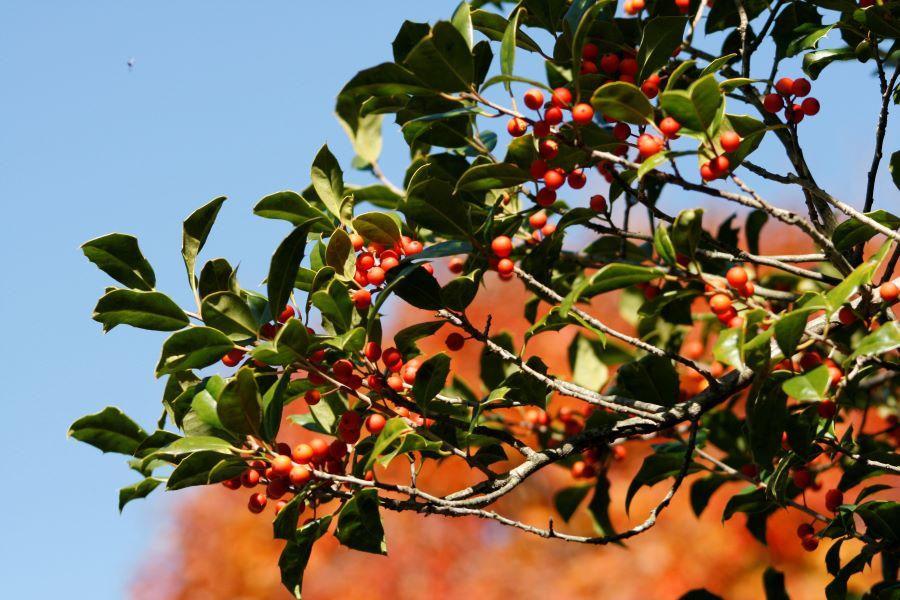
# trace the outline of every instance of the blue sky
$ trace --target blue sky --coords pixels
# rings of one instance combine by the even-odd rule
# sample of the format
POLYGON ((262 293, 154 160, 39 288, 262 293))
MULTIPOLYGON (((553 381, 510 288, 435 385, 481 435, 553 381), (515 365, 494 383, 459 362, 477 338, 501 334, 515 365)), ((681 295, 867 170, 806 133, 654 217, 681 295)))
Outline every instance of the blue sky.
MULTIPOLYGON (((159 415, 161 387, 151 376, 163 335, 121 327, 105 336, 89 314, 109 280, 85 260, 77 248, 83 241, 115 230, 135 234, 156 270, 159 288, 182 300, 188 299, 180 254, 180 222, 189 212, 217 195, 230 196, 203 256, 239 261, 244 284, 260 281, 273 249, 286 231, 280 224, 251 217, 252 203, 273 190, 305 188, 311 158, 326 140, 347 166, 352 153, 332 112, 335 93, 358 70, 390 58, 390 42, 403 19, 425 21, 449 16, 456 2, 419 0, 303 2, 296 0, 259 3, 196 0, 180 2, 10 0, 0 5, 0 74, 5 88, 0 98, 0 243, 4 292, 0 297, 5 329, 2 440, 8 475, 18 482, 2 495, 4 590, 8 597, 47 598, 58 594, 102 600, 122 597, 131 573, 150 544, 175 496, 161 494, 116 513, 117 489, 135 480, 120 458, 65 439, 68 424, 82 414, 117 404, 149 428, 159 415)), ((839 197, 858 203, 871 150, 878 90, 864 68, 840 65, 829 70, 813 91, 823 102, 822 114, 802 125, 814 171, 839 197)), ((389 133, 383 165, 399 181, 405 157, 395 131, 389 133)), ((883 169, 879 205, 887 208, 898 199, 883 169)), ((799 193, 773 191, 772 200, 796 203, 799 193)), ((670 198, 673 203, 691 202, 681 194, 670 198)), ((786 165, 776 159, 772 170, 786 171, 786 165)))

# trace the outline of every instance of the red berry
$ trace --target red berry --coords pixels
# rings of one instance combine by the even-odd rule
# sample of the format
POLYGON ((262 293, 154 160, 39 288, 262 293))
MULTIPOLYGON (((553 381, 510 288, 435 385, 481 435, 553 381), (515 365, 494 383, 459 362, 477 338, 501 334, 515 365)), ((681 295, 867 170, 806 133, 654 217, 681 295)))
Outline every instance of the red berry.
POLYGON ((512 273, 514 269, 514 265, 513 261, 507 258, 503 258, 498 261, 496 269, 502 275, 508 275, 512 273))
POLYGON ((464 345, 465 339, 461 334, 457 332, 453 332, 448 335, 445 341, 447 348, 452 351, 457 351, 461 349, 464 345))
POLYGON ((792 82, 791 89, 791 93, 795 96, 801 97, 805 96, 810 93, 811 89, 811 84, 807 79, 803 78, 798 78, 792 82))
POLYGON ((817 409, 819 416, 825 419, 829 419, 833 418, 836 413, 836 405, 834 401, 828 400, 824 400, 818 404, 817 409))
POLYGON ((776 82, 774 88, 775 86, 776 91, 783 95, 791 95, 794 81, 791 78, 783 77, 776 82))
POLYGON ((592 43, 588 42, 583 46, 582 51, 582 58, 592 60, 596 58, 599 54, 599 47, 592 43))
POLYGON ((279 323, 284 323, 291 318, 295 316, 295 309, 291 306, 286 306, 277 319, 279 323))
POLYGON ((628 124, 621 122, 617 122, 613 128, 613 136, 619 141, 623 142, 628 139, 631 134, 631 130, 628 124))
POLYGON ((600 61, 600 67, 605 73, 612 74, 617 72, 619 68, 620 61, 619 57, 615 54, 610 53, 603 56, 600 61))
POLYGON ((641 89, 644 94, 647 98, 652 99, 656 97, 659 93, 659 88, 657 83, 654 83, 648 80, 641 84, 641 89))
POLYGON ((260 513, 265 509, 267 502, 267 498, 265 494, 260 493, 256 493, 251 495, 248 502, 248 508, 252 513, 256 514, 260 513))
POLYGON ((645 133, 638 137, 637 144, 640 155, 645 158, 649 157, 658 153, 663 148, 660 140, 654 136, 645 133))
POLYGON ((725 131, 720 135, 719 142, 725 152, 735 152, 739 147, 741 142, 741 138, 735 131, 725 131))
POLYGON ((838 318, 841 323, 846 326, 851 325, 857 321, 857 317, 853 311, 849 306, 843 306, 838 313, 838 318))
POLYGON ((527 130, 528 125, 526 121, 522 118, 514 117, 508 122, 507 126, 507 130, 509 134, 513 137, 519 137, 525 134, 527 130))
POLYGON ((371 304, 371 293, 367 290, 363 289, 359 289, 352 293, 352 300, 354 304, 357 309, 363 309, 368 308, 371 304))
POLYGON ((572 117, 574 122, 580 125, 584 125, 589 123, 593 120, 594 110, 590 104, 584 103, 579 103, 574 106, 572 110, 572 117))
POLYGON ((594 212, 602 213, 606 211, 607 206, 606 199, 601 195, 597 194, 590 197, 590 207, 594 212))
POLYGON ((535 179, 542 179, 544 175, 547 171, 549 167, 545 161, 541 159, 535 159, 532 163, 529 169, 531 176, 535 179))
POLYGON ((502 258, 510 256, 513 247, 511 239, 507 236, 503 235, 504 236, 497 236, 492 240, 491 245, 492 252, 498 257, 502 258))
POLYGON ((561 170, 554 169, 547 171, 544 175, 544 180, 546 187, 552 190, 555 190, 561 187, 565 181, 564 174, 561 170))
POLYGON ((727 173, 730 167, 730 162, 727 157, 723 155, 719 155, 714 158, 710 161, 710 168, 714 174, 721 175, 727 173))
POLYGON ((524 95, 524 102, 527 107, 531 109, 536 110, 542 107, 544 103, 544 97, 542 92, 537 89, 529 89, 524 95))
POLYGON ((892 282, 886 282, 879 287, 878 291, 882 301, 886 303, 892 303, 897 300, 898 296, 900 296, 900 288, 892 282))
POLYGON ((290 457, 285 455, 278 455, 272 459, 271 466, 273 475, 277 477, 283 477, 288 475, 293 465, 290 457))
POLYGON ((242 486, 249 488, 255 487, 259 482, 261 477, 259 471, 255 469, 248 469, 243 471, 240 477, 240 481, 242 486))
POLYGON ((718 174, 713 171, 710 165, 710 162, 707 162, 700 166, 700 175, 704 181, 710 181, 717 178, 718 174))
POLYGON ((367 359, 373 362, 377 361, 381 357, 382 351, 380 346, 377 342, 371 341, 365 345, 364 349, 364 353, 367 359))
POLYGON ((371 434, 376 435, 380 433, 384 428, 386 421, 385 417, 376 413, 369 416, 366 420, 365 424, 366 428, 371 434))
POLYGON ((569 186, 573 189, 579 189, 583 188, 586 184, 586 176, 582 169, 576 169, 569 173, 567 177, 567 181, 569 186))
POLYGON ((536 121, 533 125, 533 133, 536 138, 544 138, 550 135, 551 131, 550 124, 543 120, 539 120, 541 121, 536 121))
POLYGON ((457 274, 461 273, 464 269, 464 259, 457 257, 453 257, 449 260, 448 267, 451 273, 457 274))
POLYGON ((659 122, 659 130, 667 137, 671 138, 675 136, 681 128, 681 125, 678 121, 671 117, 666 117, 659 122))
POLYGON ((825 496, 826 508, 831 512, 837 512, 839 506, 844 503, 844 499, 843 492, 840 490, 835 488, 827 491, 825 496))
POLYGON ((289 480, 293 486, 302 486, 309 482, 312 477, 312 474, 309 468, 299 465, 292 468, 288 476, 289 480))
POLYGON ((541 232, 545 237, 551 235, 556 232, 557 227, 554 223, 548 223, 541 228, 541 232))
POLYGON ((233 367, 240 363, 245 355, 245 351, 238 349, 234 349, 225 354, 225 356, 221 360, 224 365, 229 367, 233 367))
POLYGON ((384 282, 385 278, 385 271, 381 268, 376 266, 371 268, 366 274, 368 283, 377 286, 384 282))
POLYGON ((632 76, 632 77, 636 75, 639 67, 637 61, 633 58, 628 58, 622 59, 619 65, 619 70, 621 74, 632 76))
POLYGON ((802 105, 798 104, 793 104, 793 105, 785 109, 785 118, 789 121, 795 124, 799 123, 804 119, 805 115, 802 109, 802 105))
POLYGON ((808 116, 812 116, 818 113, 820 109, 820 103, 816 98, 810 97, 803 100, 800 106, 803 113, 808 116))
POLYGON ((784 103, 782 98, 779 94, 771 93, 764 96, 763 103, 764 107, 768 112, 773 113, 777 113, 784 107, 784 103))
POLYGON ((724 294, 715 294, 710 298, 709 303, 712 310, 715 314, 724 314, 732 308, 732 301, 730 297, 724 294))
POLYGON ((580 67, 580 74, 584 75, 591 74, 596 74, 600 71, 597 66, 593 61, 587 60, 583 60, 580 67))
POLYGON ((540 206, 544 207, 548 207, 552 205, 556 200, 556 194, 555 190, 548 187, 545 187, 538 191, 536 195, 536 201, 540 206))
POLYGON ((551 103, 555 106, 561 108, 568 107, 572 101, 572 96, 571 91, 564 87, 560 87, 553 90, 551 98, 551 103))
POLYGON ((557 125, 563 121, 563 113, 560 107, 556 106, 551 106, 545 111, 544 116, 544 120, 547 124, 551 125, 557 125))
POLYGON ((741 471, 744 476, 754 480, 758 476, 759 472, 758 468, 755 464, 751 463, 747 463, 741 467, 741 471))
POLYGON ((299 464, 307 464, 312 460, 313 454, 312 448, 307 444, 300 443, 292 451, 292 459, 299 464))
POLYGON ((312 450, 314 458, 321 459, 325 457, 328 451, 328 443, 324 439, 320 438, 315 438, 308 443, 312 450))
POLYGON ((538 150, 540 157, 546 160, 551 160, 557 156, 559 148, 557 141, 546 139, 542 139, 538 145, 538 150))
POLYGON ((547 222, 547 215, 542 211, 538 211, 529 216, 529 225, 534 229, 539 229, 543 227, 547 222))
POLYGON ((795 486, 801 489, 806 489, 812 485, 812 477, 809 471, 803 468, 794 471, 792 475, 793 482, 795 486))
MULTIPOLYGON (((385 272, 389 271, 399 265, 399 261, 398 258, 391 256, 385 258, 382 258, 380 264, 380 269, 385 272)), ((371 274, 367 280, 371 284, 371 274)))
POLYGON ((798 526, 796 531, 797 537, 802 538, 814 535, 814 529, 812 525, 808 523, 803 523, 798 526))
POLYGON ((730 268, 726 274, 726 279, 731 286, 737 288, 741 287, 748 282, 749 278, 746 271, 743 267, 738 266, 730 268))
POLYGON ((321 395, 318 390, 313 389, 307 391, 304 395, 304 399, 308 405, 312 406, 316 404, 320 401, 321 395))
POLYGON ((801 544, 805 551, 811 552, 816 550, 819 544, 818 539, 812 535, 802 537, 801 544))

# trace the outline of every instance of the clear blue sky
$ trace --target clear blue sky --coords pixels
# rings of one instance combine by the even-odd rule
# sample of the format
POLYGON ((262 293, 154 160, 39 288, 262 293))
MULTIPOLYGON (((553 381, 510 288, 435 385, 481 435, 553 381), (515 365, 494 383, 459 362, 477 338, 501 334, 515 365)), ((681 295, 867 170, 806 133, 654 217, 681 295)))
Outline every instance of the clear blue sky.
MULTIPOLYGON (((5 327, 2 438, 7 477, 15 481, 0 498, 3 539, 4 597, 47 598, 62 595, 103 600, 123 597, 129 577, 148 548, 175 495, 160 494, 117 513, 117 488, 135 481, 122 460, 65 438, 67 427, 76 417, 111 404, 120 406, 150 428, 160 413, 161 386, 151 375, 164 335, 120 327, 105 337, 89 313, 109 280, 85 260, 77 247, 85 240, 114 230, 134 233, 157 271, 158 287, 185 301, 185 278, 180 257, 180 222, 192 209, 221 194, 230 196, 204 255, 241 263, 242 282, 258 282, 285 228, 251 216, 251 204, 272 190, 305 188, 312 155, 325 140, 349 165, 350 148, 332 115, 333 99, 340 86, 358 70, 390 58, 390 41, 404 18, 422 21, 449 16, 456 1, 392 0, 272 1, 260 3, 198 0, 178 2, 10 0, 0 6, 0 160, 0 243, 4 289, 0 299, 5 327), (132 72, 125 65, 131 56, 136 61, 132 72)), ((871 148, 877 90, 863 69, 837 66, 813 90, 823 101, 823 113, 802 126, 812 149, 809 157, 822 183, 847 200, 858 201, 871 148)), ((399 180, 403 157, 396 132, 390 132, 383 166, 399 180)), ((896 206, 897 196, 883 175, 880 206, 896 206)), ((773 193, 774 201, 796 201, 799 193, 773 193)))

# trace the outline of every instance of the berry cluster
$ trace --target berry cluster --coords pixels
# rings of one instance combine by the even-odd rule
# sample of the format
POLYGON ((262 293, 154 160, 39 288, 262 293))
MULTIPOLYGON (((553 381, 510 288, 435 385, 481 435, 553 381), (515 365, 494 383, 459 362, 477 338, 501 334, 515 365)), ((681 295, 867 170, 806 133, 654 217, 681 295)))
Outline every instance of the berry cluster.
POLYGON ((787 121, 794 124, 800 123, 805 116, 814 116, 820 111, 820 103, 815 97, 807 97, 811 90, 811 84, 807 79, 803 78, 794 79, 783 77, 774 84, 776 92, 765 95, 763 99, 763 105, 767 111, 774 114, 784 109, 784 116, 787 121), (800 98, 804 98, 801 102, 797 103, 800 98))
MULTIPOLYGON (((360 309, 368 308, 371 304, 372 292, 365 287, 370 285, 379 290, 385 280, 387 272, 399 265, 400 259, 404 256, 410 256, 420 253, 424 248, 421 242, 404 236, 392 246, 370 242, 366 248, 363 236, 354 233, 350 235, 353 248, 357 253, 354 280, 360 287, 351 294, 355 306, 360 309)), ((433 268, 430 264, 426 263, 422 266, 432 274, 433 268)))
POLYGON ((736 266, 728 270, 725 278, 730 288, 724 288, 719 280, 707 285, 707 291, 712 294, 708 300, 710 308, 717 317, 720 322, 731 328, 743 326, 743 318, 739 316, 737 309, 733 306, 733 291, 744 298, 749 298, 755 293, 755 287, 744 267, 736 266))

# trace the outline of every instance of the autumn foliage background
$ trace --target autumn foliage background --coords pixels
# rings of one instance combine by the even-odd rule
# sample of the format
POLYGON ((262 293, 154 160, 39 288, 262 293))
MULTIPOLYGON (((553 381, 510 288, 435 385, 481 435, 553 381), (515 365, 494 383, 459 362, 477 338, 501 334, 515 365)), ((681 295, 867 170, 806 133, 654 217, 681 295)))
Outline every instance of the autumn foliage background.
MULTIPOLYGON (((766 547, 754 539, 744 526, 745 515, 739 514, 723 524, 721 517, 725 502, 743 484, 733 483, 719 490, 699 519, 692 512, 687 484, 651 532, 628 541, 627 546, 589 546, 541 539, 474 518, 450 518, 383 511, 389 556, 385 557, 350 551, 328 536, 316 544, 304 582, 304 596, 315 599, 454 598, 676 598, 689 590, 703 587, 730 600, 752 600, 762 597, 761 574, 770 563, 784 573, 791 598, 820 598, 827 577, 824 561, 825 545, 812 554, 801 550, 794 531, 803 520, 800 511, 779 511, 769 519, 766 547)), ((131 588, 133 600, 189 600, 290 598, 282 586, 277 561, 284 542, 272 539, 267 510, 262 517, 248 513, 244 494, 217 487, 195 491, 180 502, 167 527, 157 535, 150 558, 143 562, 131 588)), ((499 504, 499 510, 513 518, 542 526, 552 517, 558 526, 575 531, 591 531, 586 511, 579 511, 567 526, 553 510, 553 493, 574 482, 566 468, 543 470, 499 504)), ((489 277, 467 314, 478 324, 492 317, 492 332, 507 331, 520 343, 529 325, 521 313, 526 294, 520 283, 489 277)), ((645 455, 638 444, 629 444, 628 455, 610 466, 612 521, 620 530, 640 522, 668 490, 662 483, 637 495, 628 517, 623 510, 625 490, 645 455)), ((420 485, 439 494, 454 491, 467 482, 468 467, 452 456, 439 466, 429 463, 419 478, 420 485)), ((575 331, 541 333, 529 343, 528 353, 542 356, 554 373, 568 374, 566 349, 575 331)), ((769 225, 760 242, 764 252, 775 254, 808 252, 788 235, 779 235, 779 225, 769 225)), ((620 331, 632 330, 618 312, 619 293, 605 295, 593 305, 592 312, 620 331)), ((481 346, 471 342, 454 359, 455 376, 476 377, 481 346)), ((428 313, 407 307, 388 322, 394 331, 431 317, 428 313)), ((876 580, 877 564, 852 580, 849 589, 864 590, 876 580)), ((419 345, 426 354, 440 350, 449 327, 419 345)), ((310 436, 301 428, 286 422, 285 429, 292 444, 310 436)), ((814 508, 824 507, 822 493, 810 492, 807 497, 814 508)), ((874 431, 885 424, 874 414, 866 428, 874 431)), ((389 466, 396 473, 409 467, 400 460, 389 466)), ((554 397, 552 411, 568 402, 554 397)), ((849 556, 855 544, 847 544, 841 556, 849 556)), ((822 480, 824 490, 838 478, 822 480)), ((448 272, 441 265, 435 273, 448 272)))

